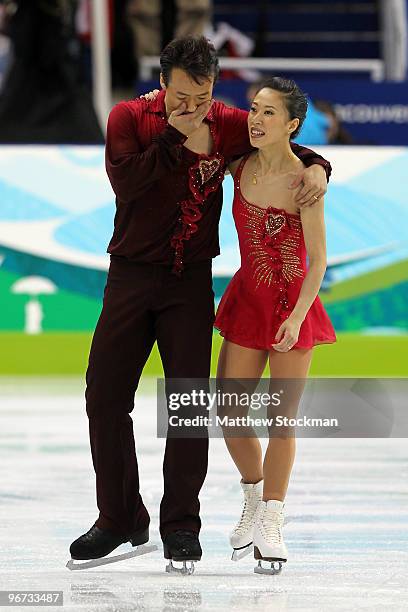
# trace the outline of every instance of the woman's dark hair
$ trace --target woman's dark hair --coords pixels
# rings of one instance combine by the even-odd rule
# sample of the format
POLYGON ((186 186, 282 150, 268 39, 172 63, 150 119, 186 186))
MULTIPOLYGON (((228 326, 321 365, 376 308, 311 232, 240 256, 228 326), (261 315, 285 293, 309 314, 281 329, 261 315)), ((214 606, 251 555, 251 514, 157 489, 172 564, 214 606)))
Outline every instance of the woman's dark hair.
POLYGON ((268 88, 280 92, 283 96, 290 120, 297 118, 299 119, 299 126, 291 135, 291 139, 296 138, 300 132, 306 116, 308 106, 307 97, 306 95, 293 80, 280 77, 269 77, 260 82, 255 95, 264 88, 268 88))
POLYGON ((208 79, 214 77, 214 83, 219 75, 219 63, 215 47, 203 36, 200 37, 185 37, 174 40, 167 45, 162 52, 160 58, 161 71, 165 85, 168 86, 172 69, 178 68, 186 72, 197 84, 202 84, 203 79, 208 79))

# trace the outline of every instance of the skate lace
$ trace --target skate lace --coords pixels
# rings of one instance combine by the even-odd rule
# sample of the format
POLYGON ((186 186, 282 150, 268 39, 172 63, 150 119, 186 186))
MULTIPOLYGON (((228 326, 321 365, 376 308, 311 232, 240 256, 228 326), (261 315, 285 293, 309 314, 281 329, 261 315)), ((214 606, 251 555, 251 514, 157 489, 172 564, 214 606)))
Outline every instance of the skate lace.
POLYGON ((265 538, 270 542, 278 544, 282 543, 282 534, 283 518, 282 514, 278 511, 272 511, 267 514, 265 513, 261 521, 261 529, 265 538))
POLYGON ((176 530, 176 532, 175 532, 179 538, 179 541, 181 545, 190 545, 191 543, 195 543, 197 540, 197 534, 187 530, 176 530))
POLYGON ((257 498, 253 499, 253 498, 249 500, 247 498, 244 502, 244 504, 241 516, 234 530, 235 533, 240 534, 246 531, 253 518, 259 500, 257 498))
POLYGON ((98 530, 96 527, 96 525, 93 525, 83 537, 84 540, 92 540, 94 536, 98 531, 98 530))

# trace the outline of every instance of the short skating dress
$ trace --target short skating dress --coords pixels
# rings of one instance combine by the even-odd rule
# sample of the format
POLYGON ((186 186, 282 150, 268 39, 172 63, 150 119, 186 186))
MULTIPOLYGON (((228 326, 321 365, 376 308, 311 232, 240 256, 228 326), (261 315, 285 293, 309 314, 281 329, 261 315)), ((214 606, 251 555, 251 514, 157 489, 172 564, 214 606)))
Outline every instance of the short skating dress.
MULTIPOLYGON (((240 190, 240 180, 243 167, 249 156, 245 156, 235 174, 234 187, 233 215, 238 235, 241 258, 241 266, 230 282, 219 304, 214 325, 227 340, 245 347, 264 350, 273 350, 272 345, 277 343, 275 336, 281 324, 291 313, 297 301, 307 269, 306 260, 306 252, 300 216, 272 206, 262 208, 245 200, 240 190)), ((301 326, 297 343, 292 348, 310 348, 318 344, 332 343, 336 341, 335 331, 318 295, 307 314, 301 326)))

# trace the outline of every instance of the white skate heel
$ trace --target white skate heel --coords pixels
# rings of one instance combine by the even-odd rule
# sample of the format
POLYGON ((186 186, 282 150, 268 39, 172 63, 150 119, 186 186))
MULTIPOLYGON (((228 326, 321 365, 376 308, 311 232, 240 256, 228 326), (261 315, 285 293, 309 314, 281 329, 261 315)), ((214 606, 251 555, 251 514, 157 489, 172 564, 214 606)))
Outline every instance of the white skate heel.
POLYGON ((253 537, 254 527, 256 519, 256 515, 259 504, 262 499, 263 479, 256 484, 244 483, 240 482, 244 495, 244 503, 242 513, 238 522, 230 534, 230 543, 233 549, 231 560, 238 561, 248 554, 252 551, 253 537))
POLYGON ((254 545, 254 558, 258 560, 258 564, 254 569, 254 573, 277 575, 282 571, 282 566, 287 560, 288 552, 283 540, 282 529, 284 522, 284 502, 278 500, 260 501, 260 507, 255 524, 253 541, 254 545), (261 561, 266 561, 270 563, 270 567, 264 567, 261 561))

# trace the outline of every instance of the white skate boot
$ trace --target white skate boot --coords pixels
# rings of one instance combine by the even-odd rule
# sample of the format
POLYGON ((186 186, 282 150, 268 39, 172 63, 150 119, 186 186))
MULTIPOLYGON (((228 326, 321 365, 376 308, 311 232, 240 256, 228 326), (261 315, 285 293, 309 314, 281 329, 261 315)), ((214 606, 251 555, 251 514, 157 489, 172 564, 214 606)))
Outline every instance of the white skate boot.
POLYGON ((246 483, 240 482, 244 495, 244 503, 242 513, 238 522, 230 534, 230 543, 233 549, 232 560, 237 561, 252 551, 253 534, 257 510, 262 499, 263 483, 263 479, 256 484, 246 483))
POLYGON ((254 556, 258 561, 258 566, 254 568, 254 573, 271 574, 279 574, 282 569, 282 564, 286 562, 288 554, 283 540, 282 529, 284 522, 284 502, 277 500, 260 501, 260 508, 258 512, 254 530, 253 540, 254 548, 254 556), (262 566, 262 560, 270 562, 271 567, 269 568, 262 566))

